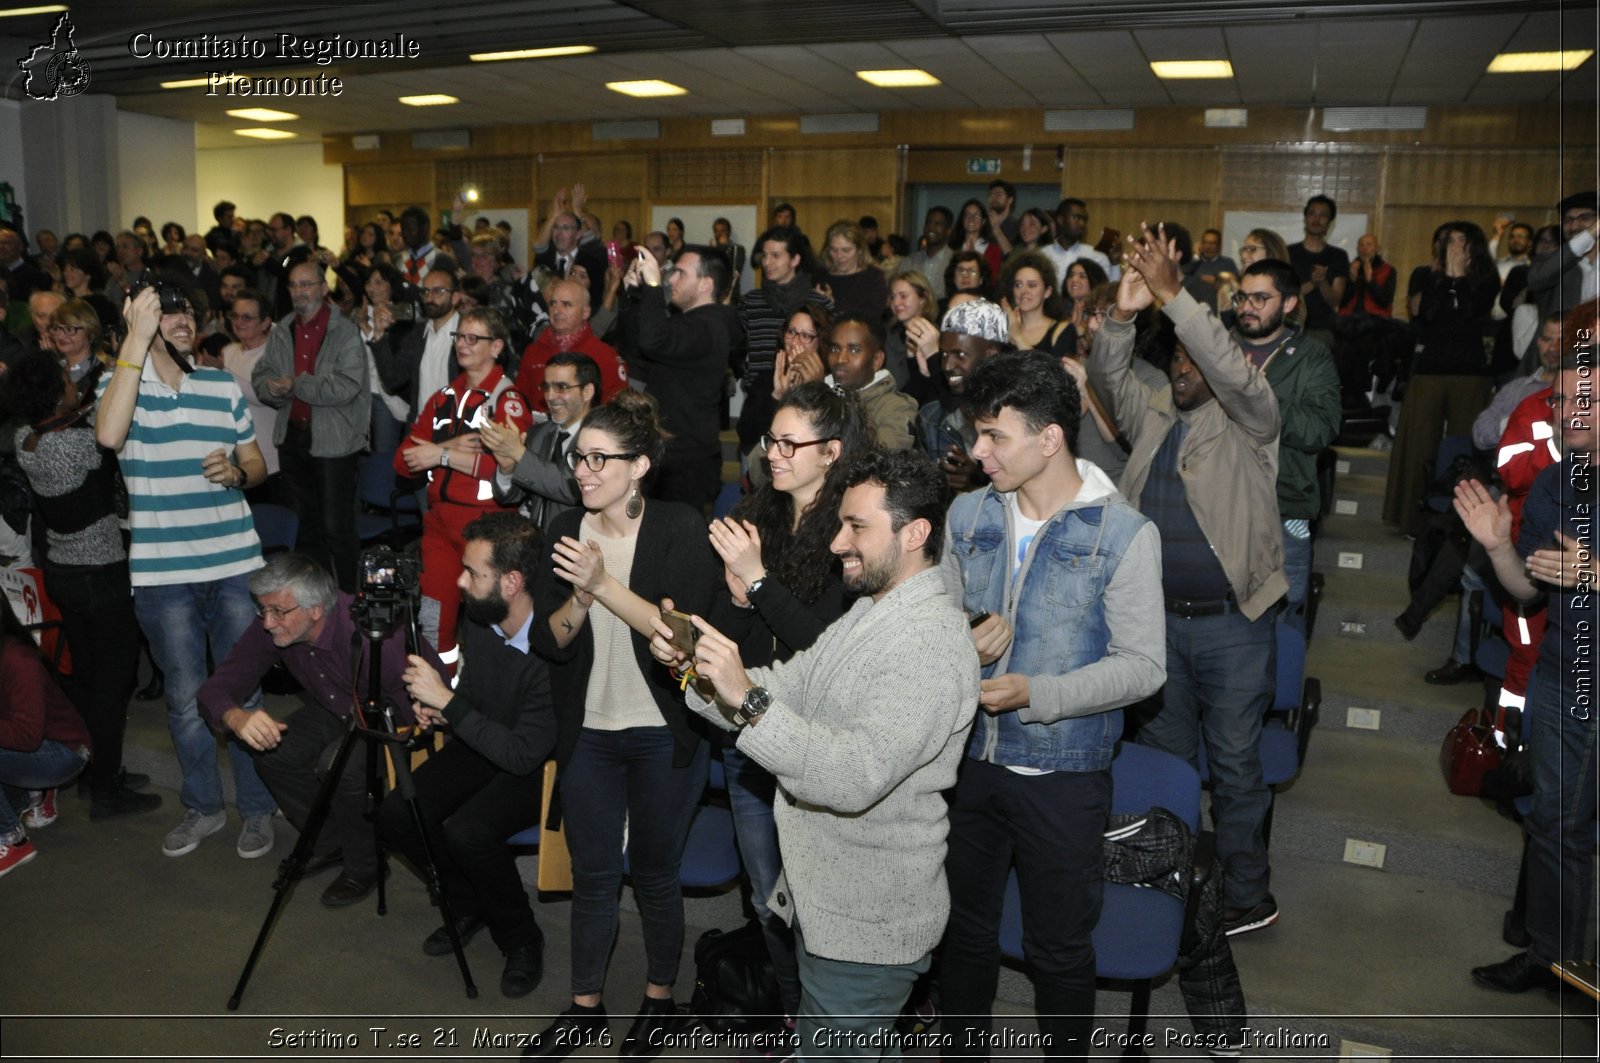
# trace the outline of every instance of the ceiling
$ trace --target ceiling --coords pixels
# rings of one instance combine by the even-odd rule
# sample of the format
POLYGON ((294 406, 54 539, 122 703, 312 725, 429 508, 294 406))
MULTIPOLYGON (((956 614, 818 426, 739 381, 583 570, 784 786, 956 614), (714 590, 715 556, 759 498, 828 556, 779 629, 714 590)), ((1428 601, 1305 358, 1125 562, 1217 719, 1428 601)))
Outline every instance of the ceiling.
MULTIPOLYGON (((71 4, 77 47, 91 69, 90 92, 114 94, 123 110, 193 120, 199 147, 244 146, 225 110, 254 105, 293 111, 302 118, 283 126, 314 142, 324 133, 464 127, 521 122, 966 108, 1073 108, 1186 106, 1495 105, 1595 100, 1597 60, 1566 74, 1490 75, 1485 68, 1496 52, 1596 48, 1596 4, 1527 0, 1277 3, 1270 0, 848 0, 420 0, 314 5, 127 0, 71 4), (345 85, 339 97, 251 98, 207 96, 205 88, 162 90, 159 83, 213 70, 268 76, 337 76, 345 85), (371 41, 404 33, 421 48, 418 59, 342 60, 326 66, 275 56, 279 33, 371 41), (272 54, 267 60, 134 57, 129 40, 141 31, 167 42, 209 35, 265 41, 272 54), (1230 59, 1235 77, 1217 81, 1161 81, 1150 72, 1152 59, 1230 59), (935 88, 877 89, 856 78, 855 70, 920 66, 942 80, 935 88), (473 64, 469 52, 592 43, 595 55, 473 64), (688 89, 688 95, 650 100, 631 99, 604 88, 608 80, 665 79, 688 89), (459 105, 421 109, 400 105, 396 96, 438 91, 459 97, 459 105)), ((56 14, 0 19, 0 55, 24 56, 49 36, 56 14)), ((5 94, 21 98, 20 75, 12 68, 5 94)))

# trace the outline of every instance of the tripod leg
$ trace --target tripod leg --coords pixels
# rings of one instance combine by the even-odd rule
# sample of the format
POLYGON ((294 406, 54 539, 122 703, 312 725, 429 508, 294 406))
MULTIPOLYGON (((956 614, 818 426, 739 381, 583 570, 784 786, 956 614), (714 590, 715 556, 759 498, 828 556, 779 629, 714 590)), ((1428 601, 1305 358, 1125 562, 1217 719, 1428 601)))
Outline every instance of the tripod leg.
POLYGON ((463 980, 467 997, 475 1000, 479 992, 473 981, 456 925, 436 862, 432 842, 420 808, 408 760, 396 759, 396 790, 406 802, 421 845, 426 886, 431 900, 439 907, 463 980))
POLYGON ((316 800, 308 814, 305 826, 295 846, 281 864, 272 887, 275 895, 227 1006, 230 1011, 238 1010, 244 992, 272 928, 293 884, 300 879, 328 813, 337 784, 347 762, 356 734, 353 719, 340 742, 330 769, 323 781, 316 800))

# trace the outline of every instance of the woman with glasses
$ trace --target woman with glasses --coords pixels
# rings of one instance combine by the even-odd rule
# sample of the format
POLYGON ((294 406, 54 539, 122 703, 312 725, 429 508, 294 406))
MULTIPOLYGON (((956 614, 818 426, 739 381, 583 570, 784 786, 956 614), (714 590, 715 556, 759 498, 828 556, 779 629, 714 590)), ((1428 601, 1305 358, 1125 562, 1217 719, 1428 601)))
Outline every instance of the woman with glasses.
POLYGON ((531 405, 515 388, 501 365, 509 340, 505 319, 494 309, 482 307, 460 314, 452 342, 461 374, 427 400, 392 462, 397 473, 404 477, 428 477, 428 507, 423 521, 421 589, 425 597, 421 623, 446 664, 454 665, 455 629, 460 596, 457 586, 465 543, 464 528, 484 512, 504 508, 494 498, 492 481, 498 466, 495 457, 484 449, 478 429, 491 420, 524 435, 532 423, 531 405))
POLYGON ((93 307, 99 319, 102 334, 109 338, 119 333, 122 325, 120 312, 103 293, 108 278, 103 260, 88 247, 75 247, 62 251, 60 258, 62 283, 68 300, 80 300, 93 307))
POLYGON ((944 309, 948 310, 951 305, 950 299, 958 294, 966 294, 977 298, 988 299, 994 274, 986 258, 980 253, 968 250, 958 252, 952 256, 945 273, 945 290, 947 294, 944 309))
MULTIPOLYGON (((149 779, 124 773, 122 755, 128 703, 136 685, 139 643, 127 558, 116 505, 116 456, 97 445, 92 416, 96 405, 93 375, 75 383, 50 351, 32 350, 8 370, 4 391, 5 420, 16 425, 14 439, 17 460, 28 479, 47 544, 43 565, 45 590, 60 610, 76 677, 72 697, 92 736, 95 757, 89 771, 91 820, 156 809, 162 804, 160 796, 133 791, 149 779)), ((57 310, 74 307, 79 321, 98 322, 86 304, 74 301, 57 310)))
POLYGON ((820 380, 828 374, 820 347, 832 327, 832 316, 823 305, 806 303, 789 316, 775 359, 773 399, 780 399, 789 391, 803 383, 820 380))
MULTIPOLYGON (((986 206, 976 198, 971 198, 964 203, 957 217, 956 225, 949 238, 948 245, 954 252, 974 252, 981 256, 987 267, 985 283, 999 272, 1002 264, 1002 249, 995 240, 986 206)), ((946 292, 954 290, 947 285, 946 292)))
POLYGON ((89 303, 79 300, 71 300, 61 304, 52 312, 46 330, 51 344, 71 380, 85 399, 92 398, 100 375, 110 356, 103 340, 100 318, 89 303))
MULTIPOLYGON (((741 500, 730 515, 710 525, 711 544, 723 562, 726 593, 718 594, 709 619, 714 627, 736 641, 747 668, 783 661, 811 645, 822 631, 843 613, 846 603, 839 562, 829 548, 840 527, 839 504, 845 489, 845 469, 853 457, 871 447, 871 436, 855 398, 818 382, 794 387, 780 400, 770 428, 761 441, 766 482, 741 500)), ((728 743, 723 750, 727 788, 742 860, 751 881, 751 894, 773 961, 785 1016, 796 1015, 801 996, 791 933, 766 907, 781 866, 773 815, 774 781, 769 773, 728 743)))
MULTIPOLYGON (((273 323, 269 313, 270 305, 263 293, 251 288, 245 288, 236 294, 228 316, 228 323, 235 340, 222 348, 221 355, 222 365, 239 383, 249 407, 268 475, 261 485, 246 492, 251 501, 278 502, 280 489, 278 451, 274 442, 278 409, 261 401, 251 384, 253 370, 264 354, 273 323)), ((395 437, 398 442, 398 428, 395 437)))
MULTIPOLYGON (((1239 245, 1238 260, 1241 271, 1258 261, 1268 259, 1289 262, 1289 255, 1285 241, 1274 230, 1259 228, 1249 231, 1239 245)), ((1232 327, 1233 296, 1238 290, 1238 278, 1230 273, 1218 274, 1217 287, 1217 312, 1227 326, 1232 327)), ((1296 315, 1301 314, 1301 309, 1297 306, 1296 315)))
POLYGON ((584 1044, 598 1044, 608 1027, 602 992, 617 928, 624 845, 643 928, 646 975, 644 999, 619 1054, 651 1057, 661 1050, 660 1034, 674 1021, 673 989, 683 948, 684 920, 679 867, 690 821, 707 777, 708 748, 700 721, 685 708, 680 686, 649 654, 650 622, 665 598, 686 613, 708 616, 718 575, 700 512, 687 505, 647 497, 647 482, 664 458, 665 444, 655 402, 643 393, 626 390, 585 419, 571 454, 582 507, 558 514, 551 527, 552 565, 539 571, 535 592, 537 618, 530 637, 533 650, 553 662, 552 683, 558 723, 557 758, 560 805, 572 862, 571 1005, 539 1037, 530 1054, 558 1059, 584 1044))

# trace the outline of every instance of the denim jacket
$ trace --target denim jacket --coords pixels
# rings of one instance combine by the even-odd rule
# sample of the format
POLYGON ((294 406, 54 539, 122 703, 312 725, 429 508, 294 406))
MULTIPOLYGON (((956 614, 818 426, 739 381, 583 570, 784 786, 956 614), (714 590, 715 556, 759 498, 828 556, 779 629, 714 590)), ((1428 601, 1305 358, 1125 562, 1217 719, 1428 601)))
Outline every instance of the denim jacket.
POLYGON ((1165 680, 1164 622, 1159 537, 1153 525, 1117 494, 1108 477, 1094 465, 1078 459, 1084 489, 1040 529, 1029 546, 1021 568, 1013 579, 1013 532, 1006 497, 991 487, 959 496, 950 509, 944 568, 947 583, 972 615, 984 610, 1005 617, 1013 629, 1013 640, 1001 658, 983 670, 983 679, 1016 672, 1029 678, 1030 704, 995 716, 980 710, 967 756, 1009 767, 1041 770, 1096 771, 1108 768, 1123 727, 1121 708, 1156 691, 1165 680))

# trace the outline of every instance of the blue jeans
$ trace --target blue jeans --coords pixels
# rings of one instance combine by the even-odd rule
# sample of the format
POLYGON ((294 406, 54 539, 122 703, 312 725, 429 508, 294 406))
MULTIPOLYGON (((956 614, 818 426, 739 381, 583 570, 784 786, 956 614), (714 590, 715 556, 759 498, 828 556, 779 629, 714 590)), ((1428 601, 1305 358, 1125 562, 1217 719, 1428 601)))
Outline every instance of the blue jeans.
POLYGON ((797 924, 794 928, 803 993, 801 1007, 796 1019, 799 1059, 891 1059, 901 1057, 899 1046, 888 1039, 918 977, 931 967, 931 953, 910 964, 883 965, 834 960, 812 955, 805 950, 802 928, 797 924))
POLYGON ((786 923, 772 915, 767 902, 777 882, 782 865, 773 811, 776 783, 771 774, 739 751, 730 743, 724 748, 723 755, 728 794, 740 856, 751 883, 751 900, 762 926, 764 937, 773 962, 781 1002, 786 1014, 794 1016, 799 1006, 801 991, 792 932, 786 923))
MULTIPOLYGON (((136 617, 147 638, 154 661, 164 674, 169 727, 183 776, 179 800, 187 808, 209 815, 224 810, 224 798, 216 755, 216 737, 199 714, 196 696, 207 675, 207 644, 213 661, 222 662, 245 629, 256 620, 245 574, 214 581, 134 588, 136 617)), ((275 801, 259 777, 249 750, 230 733, 226 740, 235 780, 237 808, 242 817, 272 814, 276 809, 275 801)), ((259 696, 253 696, 249 708, 259 704, 259 696)))
POLYGON ((685 932, 680 867, 690 821, 708 776, 709 745, 701 741, 689 766, 673 767, 675 740, 666 726, 608 731, 583 728, 573 754, 560 777, 562 806, 573 873, 571 990, 574 996, 601 992, 618 922, 618 897, 623 871, 622 854, 625 822, 629 867, 643 927, 649 982, 669 986, 677 979, 685 932))
POLYGON ((1528 839, 1528 860, 1526 929, 1531 941, 1530 954, 1542 963, 1584 958, 1591 893, 1596 807, 1596 723, 1593 702, 1583 709, 1575 705, 1574 692, 1547 674, 1547 666, 1541 662, 1531 679, 1526 714, 1534 787, 1532 806, 1524 821, 1528 839), (1583 720, 1573 714, 1575 709, 1588 717, 1583 720))
POLYGON ((43 739, 37 749, 25 752, 0 747, 0 784, 3 788, 4 800, 0 802, 0 843, 17 841, 26 836, 18 816, 27 807, 30 791, 59 787, 79 775, 89 759, 87 749, 72 748, 50 739, 43 739))
POLYGON ((945 865, 953 905, 941 950, 942 1029, 955 1039, 944 1055, 989 1058, 988 1046, 1000 964, 999 932, 1008 873, 1015 862, 1022 908, 1023 950, 1034 982, 1040 1029, 1052 1039, 1048 1055, 1087 1057, 1094 1024, 1096 963, 1092 937, 1102 906, 1103 834, 1110 811, 1111 773, 1059 771, 1039 776, 1022 776, 1000 765, 965 758, 951 804, 949 844, 945 865))
POLYGON ((1284 556, 1284 570, 1289 583, 1285 608, 1279 613, 1278 622, 1287 624, 1302 634, 1306 631, 1306 619, 1305 610, 1312 567, 1313 539, 1309 536, 1303 539, 1291 535, 1286 526, 1283 532, 1284 556))
POLYGON ((1274 619, 1270 611, 1252 623, 1237 612, 1189 620, 1167 613, 1167 681, 1160 695, 1161 709, 1139 732, 1138 741, 1197 765, 1198 742, 1203 734, 1213 788, 1212 814, 1217 836, 1217 851, 1224 868, 1224 905, 1245 910, 1264 900, 1268 891, 1269 870, 1263 829, 1271 798, 1263 778, 1259 747, 1263 717, 1272 704, 1275 682, 1272 665, 1275 640, 1274 619))

